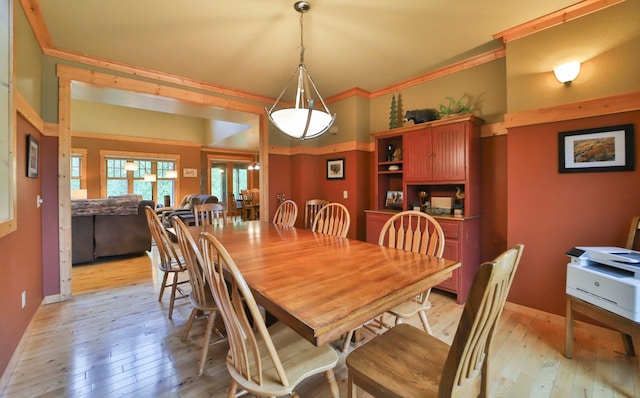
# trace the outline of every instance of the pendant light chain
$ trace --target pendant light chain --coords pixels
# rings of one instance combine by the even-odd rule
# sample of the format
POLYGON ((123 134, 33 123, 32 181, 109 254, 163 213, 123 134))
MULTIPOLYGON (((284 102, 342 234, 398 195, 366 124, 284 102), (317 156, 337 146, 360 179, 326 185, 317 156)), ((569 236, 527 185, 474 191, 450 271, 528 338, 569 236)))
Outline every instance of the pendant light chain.
POLYGON ((304 53, 305 49, 303 39, 303 20, 304 12, 300 12, 300 65, 304 64, 304 53))

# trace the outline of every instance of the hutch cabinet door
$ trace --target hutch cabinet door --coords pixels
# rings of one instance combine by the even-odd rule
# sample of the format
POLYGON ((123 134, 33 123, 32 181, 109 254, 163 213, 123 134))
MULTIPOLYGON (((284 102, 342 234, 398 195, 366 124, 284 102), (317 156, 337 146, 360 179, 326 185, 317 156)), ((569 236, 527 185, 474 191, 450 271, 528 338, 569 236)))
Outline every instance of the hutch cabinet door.
POLYGON ((432 154, 431 129, 428 128, 406 133, 403 138, 404 146, 404 173, 405 181, 428 181, 432 179, 432 154))
POLYGON ((432 181, 464 181, 466 177, 466 123, 454 123, 452 124, 433 127, 431 135, 432 155, 432 181))

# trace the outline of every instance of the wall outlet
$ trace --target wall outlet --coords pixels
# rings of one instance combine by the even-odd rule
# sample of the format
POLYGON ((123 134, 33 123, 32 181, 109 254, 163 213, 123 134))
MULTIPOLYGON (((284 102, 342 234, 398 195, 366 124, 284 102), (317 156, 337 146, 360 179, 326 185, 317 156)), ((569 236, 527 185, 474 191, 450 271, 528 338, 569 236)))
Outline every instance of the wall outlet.
POLYGON ((346 199, 348 198, 348 191, 344 190, 346 191, 343 191, 343 198, 346 199))
POLYGON ((22 303, 22 308, 24 309, 26 305, 26 291, 22 291, 21 297, 22 303))

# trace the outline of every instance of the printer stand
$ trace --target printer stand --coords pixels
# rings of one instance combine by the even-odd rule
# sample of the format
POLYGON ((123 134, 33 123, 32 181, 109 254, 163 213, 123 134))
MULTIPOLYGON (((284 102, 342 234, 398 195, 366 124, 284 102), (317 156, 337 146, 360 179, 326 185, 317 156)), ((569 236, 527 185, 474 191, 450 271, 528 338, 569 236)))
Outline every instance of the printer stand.
MULTIPOLYGON (((624 347, 627 354, 631 356, 635 355, 633 343, 633 338, 635 338, 636 342, 640 341, 640 324, 621 316, 567 294, 567 298, 565 348, 565 357, 572 358, 573 348, 574 326, 574 311, 581 313, 621 333, 624 347)), ((640 356, 637 356, 639 361, 640 361, 640 356)))

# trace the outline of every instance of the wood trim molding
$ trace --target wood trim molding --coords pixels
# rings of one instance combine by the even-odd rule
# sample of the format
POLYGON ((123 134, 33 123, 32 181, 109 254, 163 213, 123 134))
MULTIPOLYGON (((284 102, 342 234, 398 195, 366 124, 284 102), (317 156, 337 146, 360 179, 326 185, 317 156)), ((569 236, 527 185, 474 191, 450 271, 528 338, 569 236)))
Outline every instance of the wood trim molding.
POLYGON ((195 147, 199 148, 203 145, 198 143, 153 138, 137 137, 125 136, 113 134, 96 133, 86 132, 72 131, 70 136, 74 137, 94 139, 100 139, 114 141, 148 143, 187 147, 195 147))
POLYGON ((484 53, 449 65, 426 73, 421 75, 395 84, 376 91, 372 92, 369 98, 375 98, 415 86, 434 79, 440 78, 447 75, 455 73, 502 58, 506 57, 506 49, 502 48, 498 48, 484 53))
POLYGON ((374 152, 375 145, 374 143, 364 142, 351 141, 343 143, 328 145, 320 147, 315 147, 301 146, 291 147, 269 146, 269 154, 289 156, 300 155, 313 155, 317 156, 326 155, 342 152, 355 151, 374 152))
POLYGON ((355 87, 351 89, 335 95, 325 99, 325 102, 328 103, 336 102, 355 96, 360 96, 367 99, 371 97, 371 92, 365 90, 360 88, 355 87))
POLYGON ((507 130, 503 122, 496 122, 498 123, 485 124, 481 126, 481 138, 484 138, 494 136, 503 135, 507 134, 507 130))
POLYGON ((20 114, 41 133, 45 133, 45 126, 43 121, 40 116, 32 106, 28 102, 18 90, 14 91, 15 110, 20 114))
POLYGON ((495 39, 500 40, 505 44, 509 42, 541 31, 567 22, 598 11, 622 2, 626 0, 585 0, 578 3, 557 11, 493 35, 495 39))
POLYGON ((21 4, 27 19, 31 27, 37 41, 42 50, 48 49, 53 47, 53 43, 43 18, 41 9, 38 0, 20 0, 20 4, 21 4))
POLYGON ((44 125, 45 128, 44 135, 57 137, 59 133, 58 130, 59 128, 57 123, 53 123, 45 122, 44 125))
POLYGON ((134 79, 73 67, 67 65, 57 64, 57 77, 64 78, 73 81, 78 81, 102 87, 106 87, 115 88, 171 98, 185 102, 207 106, 214 106, 256 114, 263 114, 265 109, 261 106, 219 97, 164 85, 160 83, 152 83, 134 79))
POLYGON ((640 108, 640 91, 632 92, 605 97, 549 107, 506 114, 504 118, 504 128, 511 128, 576 119, 595 116, 639 110, 640 108))

